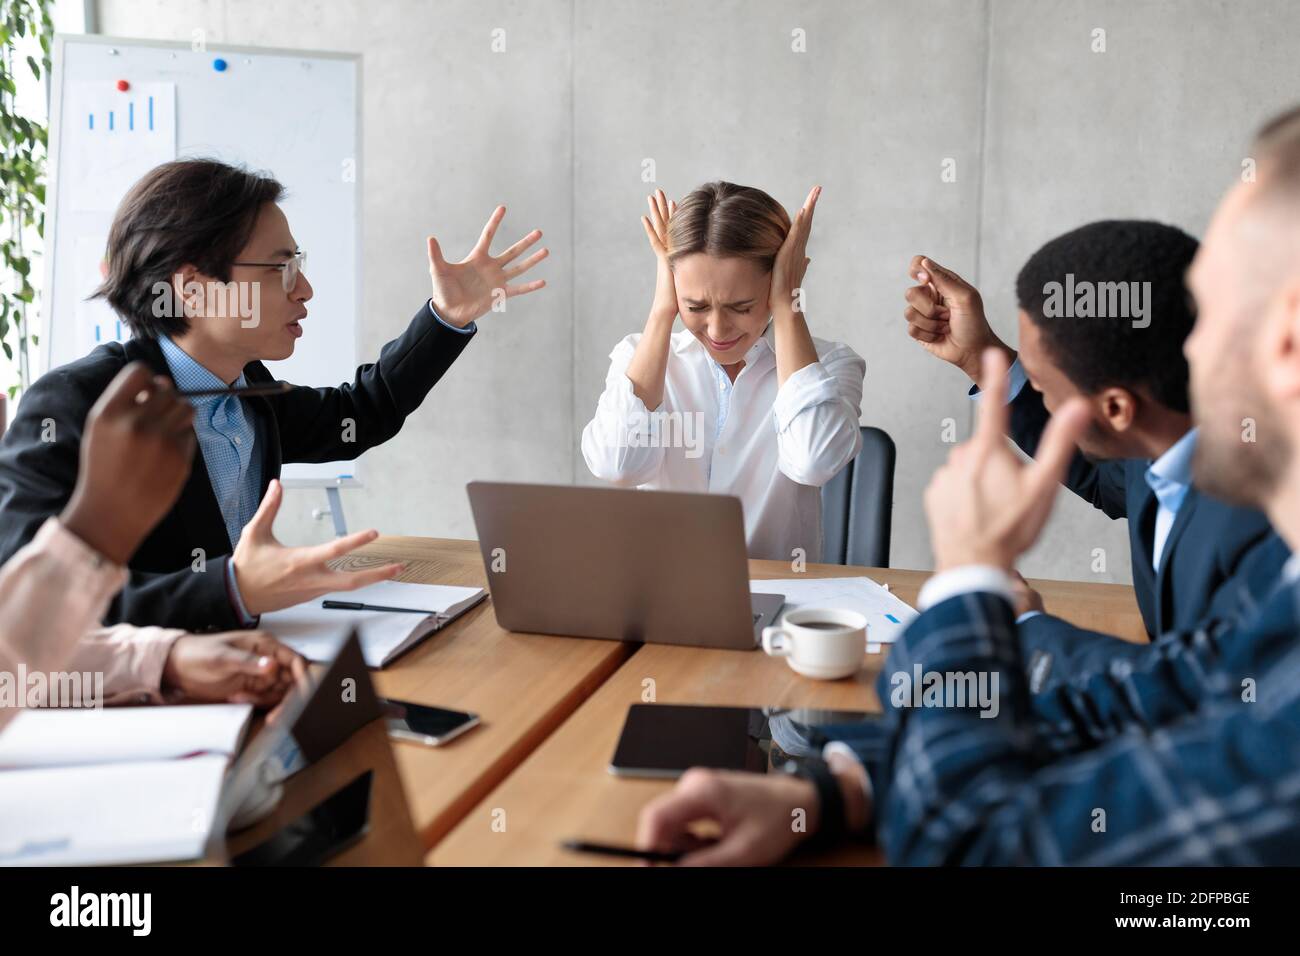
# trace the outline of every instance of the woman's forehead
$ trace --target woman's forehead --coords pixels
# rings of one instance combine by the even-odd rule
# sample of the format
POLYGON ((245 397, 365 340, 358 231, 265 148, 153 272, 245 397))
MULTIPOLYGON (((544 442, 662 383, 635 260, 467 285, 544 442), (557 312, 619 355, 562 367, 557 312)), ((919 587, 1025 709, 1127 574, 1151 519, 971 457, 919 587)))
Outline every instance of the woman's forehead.
POLYGON ((674 278, 678 293, 684 297, 701 299, 716 297, 726 299, 749 297, 766 279, 767 275, 755 261, 738 257, 718 257, 699 253, 683 257, 674 264, 674 278))

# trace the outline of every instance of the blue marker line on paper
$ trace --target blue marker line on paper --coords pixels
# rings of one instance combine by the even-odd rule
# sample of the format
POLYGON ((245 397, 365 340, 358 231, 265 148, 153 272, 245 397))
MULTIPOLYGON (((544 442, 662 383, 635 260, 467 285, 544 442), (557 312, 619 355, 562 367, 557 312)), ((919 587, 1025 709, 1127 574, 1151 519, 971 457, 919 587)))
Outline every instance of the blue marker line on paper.
POLYGON ((101 337, 100 332, 100 326, 96 323, 95 332, 95 341, 99 342, 101 337))
POLYGON ((114 116, 113 111, 109 111, 108 115, 109 121, 109 125, 108 127, 111 132, 114 128, 114 116))
POLYGON ((153 113, 153 98, 151 95, 148 99, 148 126, 149 130, 154 130, 153 113))
POLYGON ((133 131, 134 125, 134 105, 133 102, 129 104, 128 121, 128 129, 133 131))
POLYGON ((896 624, 901 623, 898 618, 891 614, 887 613, 885 615, 887 619, 896 624))
POLYGON ((116 323, 116 338, 120 341, 122 337, 121 326, 120 319, 116 323))
POLYGON ((89 129, 92 130, 94 129, 94 120, 93 113, 88 115, 89 123, 89 129))

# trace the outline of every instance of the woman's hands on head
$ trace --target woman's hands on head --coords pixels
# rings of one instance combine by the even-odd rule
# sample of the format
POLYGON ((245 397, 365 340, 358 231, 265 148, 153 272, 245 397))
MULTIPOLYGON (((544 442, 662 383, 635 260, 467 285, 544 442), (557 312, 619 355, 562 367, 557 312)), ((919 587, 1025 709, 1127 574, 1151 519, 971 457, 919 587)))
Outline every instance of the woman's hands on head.
POLYGON ((775 318, 794 312, 803 312, 802 296, 797 294, 801 287, 810 259, 805 255, 816 205, 822 190, 822 186, 813 186, 803 205, 794 217, 786 238, 778 252, 773 266, 768 307, 775 318))
POLYGON ((635 395, 650 411, 659 408, 664 399, 664 386, 672 332, 678 313, 677 295, 673 273, 668 260, 668 222, 677 207, 660 189, 648 197, 649 215, 640 217, 648 240, 657 261, 657 277, 654 298, 643 333, 626 371, 635 395))
POLYGON ((803 205, 796 214, 774 261, 771 277, 768 305, 772 319, 779 386, 784 386, 792 375, 818 361, 818 355, 807 324, 802 284, 810 259, 805 255, 816 205, 822 190, 821 186, 813 186, 803 205))
POLYGON ((666 320, 671 324, 678 314, 678 304, 672 270, 668 260, 668 221, 677 209, 675 201, 669 201, 661 188, 647 198, 650 214, 640 217, 650 245, 657 259, 657 274, 655 292, 650 319, 666 320))

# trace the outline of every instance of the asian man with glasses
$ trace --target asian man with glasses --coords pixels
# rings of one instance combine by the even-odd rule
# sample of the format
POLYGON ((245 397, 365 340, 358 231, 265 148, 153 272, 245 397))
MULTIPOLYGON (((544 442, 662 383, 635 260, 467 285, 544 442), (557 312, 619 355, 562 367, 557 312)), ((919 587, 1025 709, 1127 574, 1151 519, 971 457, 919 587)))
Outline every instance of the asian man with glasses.
MULTIPOLYGON (((283 463, 349 460, 394 436, 475 335, 475 323, 500 297, 527 294, 546 284, 518 278, 547 256, 546 248, 524 255, 542 236, 536 229, 495 257, 489 248, 506 210, 498 206, 466 260, 448 263, 434 237, 427 239, 432 290, 402 334, 383 347, 377 360, 360 367, 352 383, 330 388, 294 387, 275 395, 210 394, 193 398, 197 442, 191 475, 178 500, 129 561, 130 580, 110 607, 107 620, 206 631, 253 626, 262 613, 396 576, 399 564, 351 573, 331 570, 327 562, 375 538, 375 531, 360 532, 317 547, 286 548, 270 532, 282 495, 278 477, 283 463)), ((63 509, 75 485, 84 421, 91 406, 122 367, 139 360, 186 392, 274 382, 263 362, 288 358, 302 335, 313 291, 304 270, 305 258, 278 203, 284 188, 273 179, 211 160, 181 160, 156 167, 133 187, 117 210, 107 243, 107 275, 98 292, 124 319, 133 335, 46 374, 29 388, 0 448, 0 561, 6 560, 33 537, 45 520, 63 509)))

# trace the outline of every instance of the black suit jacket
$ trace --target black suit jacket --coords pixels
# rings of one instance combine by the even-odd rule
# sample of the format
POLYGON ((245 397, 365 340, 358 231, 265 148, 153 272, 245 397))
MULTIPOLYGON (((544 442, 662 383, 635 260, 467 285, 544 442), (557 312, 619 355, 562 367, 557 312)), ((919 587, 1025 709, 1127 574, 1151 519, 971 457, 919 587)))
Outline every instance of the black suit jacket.
MULTIPOLYGON (((1222 609, 1239 606, 1242 592, 1257 595, 1275 581, 1288 552, 1277 537, 1265 515, 1253 509, 1231 506, 1189 487, 1164 546, 1158 571, 1152 567, 1154 525, 1158 503, 1144 476, 1151 462, 1144 460, 1092 461, 1076 452, 1065 477, 1066 486, 1113 519, 1127 518, 1132 560, 1132 575, 1137 601, 1149 638, 1168 632, 1193 630, 1222 609)), ((1026 384, 1011 403, 1011 437, 1022 450, 1033 456, 1049 417, 1040 394, 1026 384)), ((1056 618, 1033 625, 1037 631, 1045 631, 1056 618)))
MULTIPOLYGON (((447 328, 434 317, 426 301, 403 334, 384 346, 377 362, 359 367, 353 383, 331 388, 296 387, 281 395, 243 399, 261 425, 257 448, 262 460, 262 493, 284 463, 349 460, 393 437, 474 336, 447 328), (353 441, 345 441, 345 418, 354 422, 353 441)), ((89 409, 122 366, 140 360, 157 373, 172 377, 157 341, 137 338, 100 346, 83 358, 48 372, 29 388, 0 446, 0 561, 5 561, 30 540, 46 519, 63 511, 75 485, 82 433, 89 409)), ((201 453, 196 447, 190 476, 173 508, 143 542, 129 562, 130 581, 110 606, 106 621, 178 627, 196 631, 237 629, 242 625, 226 590, 226 566, 232 547, 201 453)), ((243 371, 250 384, 275 380, 262 362, 252 362, 243 371)))

